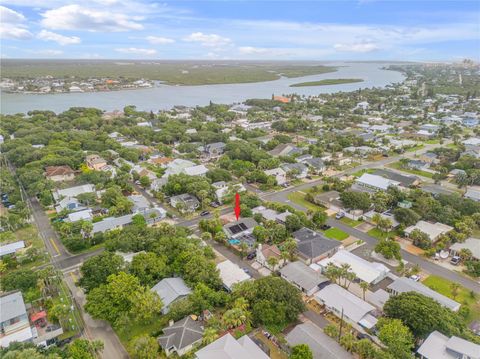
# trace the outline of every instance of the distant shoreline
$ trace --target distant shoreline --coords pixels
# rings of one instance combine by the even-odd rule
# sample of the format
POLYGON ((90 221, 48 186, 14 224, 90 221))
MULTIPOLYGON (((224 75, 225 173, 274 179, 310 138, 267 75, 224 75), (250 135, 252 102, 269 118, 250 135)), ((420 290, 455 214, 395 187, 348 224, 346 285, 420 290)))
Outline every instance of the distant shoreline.
POLYGON ((360 82, 364 82, 364 80, 362 79, 353 78, 349 79, 325 79, 317 81, 306 82, 298 83, 290 85, 290 87, 298 87, 317 86, 324 86, 342 84, 356 83, 360 82))

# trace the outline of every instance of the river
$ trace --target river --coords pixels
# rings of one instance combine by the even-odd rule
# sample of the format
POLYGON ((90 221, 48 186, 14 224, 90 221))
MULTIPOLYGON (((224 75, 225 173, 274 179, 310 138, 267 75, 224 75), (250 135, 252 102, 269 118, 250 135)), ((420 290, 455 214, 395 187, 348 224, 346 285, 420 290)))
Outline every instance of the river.
POLYGON ((208 85, 194 86, 174 86, 160 84, 153 88, 104 92, 49 94, 14 94, 2 93, 0 113, 4 114, 25 113, 31 110, 51 110, 58 113, 72 107, 93 107, 109 111, 122 108, 126 105, 136 105, 138 110, 154 111, 171 108, 176 105, 194 106, 199 105, 206 105, 210 102, 229 104, 242 102, 251 98, 271 98, 272 94, 277 95, 295 93, 302 95, 317 95, 321 93, 328 93, 353 91, 361 88, 382 87, 392 83, 401 82, 404 78, 400 72, 381 69, 389 65, 386 63, 334 63, 326 65, 340 66, 336 72, 295 78, 283 78, 272 81, 253 83, 208 85), (333 78, 362 78, 363 82, 325 86, 297 87, 293 88, 289 86, 296 83, 333 78))

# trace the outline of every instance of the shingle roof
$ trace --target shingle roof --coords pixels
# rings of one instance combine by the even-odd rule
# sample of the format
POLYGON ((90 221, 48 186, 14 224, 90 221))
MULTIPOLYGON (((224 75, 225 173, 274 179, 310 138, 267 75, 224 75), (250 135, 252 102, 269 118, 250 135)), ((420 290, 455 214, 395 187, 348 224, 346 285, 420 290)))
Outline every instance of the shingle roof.
POLYGON ((281 268, 280 272, 287 280, 296 284, 307 291, 319 286, 319 285, 328 281, 328 279, 319 273, 310 268, 310 267, 299 261, 295 261, 297 262, 292 262, 281 268))
POLYGON ((186 317, 170 326, 163 329, 164 335, 158 337, 158 341, 160 345, 163 349, 167 349, 172 347, 172 346, 176 348, 176 350, 180 350, 201 340, 203 336, 204 329, 202 323, 195 321, 189 316, 186 317))
POLYGON ((195 353, 197 359, 266 359, 269 357, 246 335, 237 340, 229 333, 228 333, 195 353))
POLYGON ((415 182, 419 180, 420 179, 416 176, 412 175, 405 175, 397 173, 393 171, 382 169, 378 169, 372 174, 376 175, 398 182, 404 187, 408 187, 412 186, 415 182))
POLYGON ((341 246, 341 243, 338 241, 330 239, 319 233, 305 227, 293 233, 294 238, 297 240, 297 250, 300 254, 306 258, 311 259, 319 257, 335 248, 341 246))

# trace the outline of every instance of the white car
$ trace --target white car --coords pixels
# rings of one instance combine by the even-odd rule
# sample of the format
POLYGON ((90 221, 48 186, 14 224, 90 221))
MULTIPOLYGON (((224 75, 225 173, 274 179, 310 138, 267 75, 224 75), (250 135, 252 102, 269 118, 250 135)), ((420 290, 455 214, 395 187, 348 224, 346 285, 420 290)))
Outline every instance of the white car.
POLYGON ((416 282, 418 282, 420 280, 420 276, 418 275, 411 275, 410 278, 411 279, 416 282))

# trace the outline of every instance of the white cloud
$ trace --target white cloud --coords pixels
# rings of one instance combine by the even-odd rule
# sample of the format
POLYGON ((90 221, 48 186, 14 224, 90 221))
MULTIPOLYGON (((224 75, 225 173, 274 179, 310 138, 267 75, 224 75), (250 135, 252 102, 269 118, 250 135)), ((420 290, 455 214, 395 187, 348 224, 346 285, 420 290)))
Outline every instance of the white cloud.
POLYGON ((246 55, 259 54, 263 54, 268 53, 269 50, 265 48, 261 48, 248 46, 243 46, 245 47, 239 47, 238 50, 240 53, 241 54, 246 55))
POLYGON ((349 52, 362 53, 366 53, 379 50, 380 49, 376 44, 372 43, 356 43, 352 44, 336 44, 334 45, 334 49, 341 52, 349 52))
POLYGON ((12 39, 19 40, 30 39, 32 36, 31 32, 27 29, 27 26, 23 23, 27 20, 24 15, 20 13, 3 6, 0 6, 0 17, 1 21, 0 26, 0 38, 5 39, 12 39))
POLYGON ((134 30, 139 30, 143 29, 143 25, 139 22, 143 18, 138 16, 130 16, 122 13, 118 13, 110 11, 83 7, 79 5, 68 5, 56 9, 48 10, 41 14, 43 18, 40 23, 45 27, 51 29, 78 30, 82 30, 94 32, 116 32, 134 30))
POLYGON ((215 34, 205 34, 201 32, 195 32, 184 38, 183 40, 187 42, 196 42, 200 43, 204 46, 213 47, 217 47, 227 45, 231 43, 231 39, 215 34))
POLYGON ((46 30, 42 30, 37 36, 37 38, 38 38, 45 41, 52 41, 56 42, 61 45, 66 45, 77 44, 81 42, 80 38, 75 36, 71 36, 71 37, 52 32, 46 30))
POLYGON ((63 54, 63 51, 59 50, 50 49, 46 49, 44 50, 40 50, 32 51, 30 52, 40 56, 54 57, 63 54))
POLYGON ((153 36, 147 36, 145 39, 152 44, 157 44, 161 45, 173 43, 176 42, 172 39, 163 37, 153 36))
POLYGON ((121 53, 137 55, 142 55, 151 56, 156 54, 157 53, 155 49, 139 48, 131 47, 127 47, 129 48, 118 48, 114 50, 121 53))

